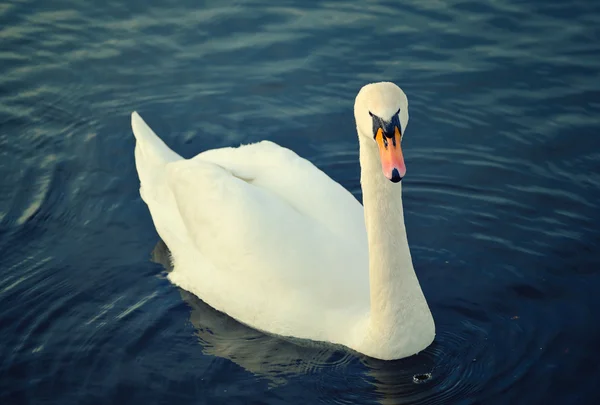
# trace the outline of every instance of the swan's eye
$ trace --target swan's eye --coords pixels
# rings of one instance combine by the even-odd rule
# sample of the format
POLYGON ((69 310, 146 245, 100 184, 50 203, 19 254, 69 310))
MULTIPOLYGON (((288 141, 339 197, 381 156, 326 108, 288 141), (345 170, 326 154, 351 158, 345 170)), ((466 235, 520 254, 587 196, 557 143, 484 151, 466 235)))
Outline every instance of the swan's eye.
POLYGON ((369 111, 369 114, 372 118, 372 127, 373 139, 377 138, 378 131, 381 130, 385 132, 385 124, 383 120, 376 115, 369 111))

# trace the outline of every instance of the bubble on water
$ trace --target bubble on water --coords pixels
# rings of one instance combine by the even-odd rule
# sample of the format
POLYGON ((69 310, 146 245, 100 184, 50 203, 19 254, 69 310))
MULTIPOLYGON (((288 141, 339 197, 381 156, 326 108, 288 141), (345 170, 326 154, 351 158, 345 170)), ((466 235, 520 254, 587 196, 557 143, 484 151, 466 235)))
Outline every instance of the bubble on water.
POLYGON ((429 381, 432 377, 431 373, 424 373, 420 374, 417 374, 413 376, 413 382, 417 384, 425 383, 425 382, 429 381))

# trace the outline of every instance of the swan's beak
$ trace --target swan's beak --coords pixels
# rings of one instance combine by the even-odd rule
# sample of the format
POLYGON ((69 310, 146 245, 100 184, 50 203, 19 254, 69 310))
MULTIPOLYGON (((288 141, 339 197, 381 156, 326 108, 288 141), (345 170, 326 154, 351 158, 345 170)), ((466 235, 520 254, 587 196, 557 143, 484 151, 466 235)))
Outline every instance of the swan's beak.
POLYGON ((388 179, 395 183, 400 182, 405 175, 406 170, 400 142, 401 140, 401 130, 396 126, 392 137, 388 138, 381 128, 378 131, 375 138, 377 142, 379 149, 383 173, 388 179))

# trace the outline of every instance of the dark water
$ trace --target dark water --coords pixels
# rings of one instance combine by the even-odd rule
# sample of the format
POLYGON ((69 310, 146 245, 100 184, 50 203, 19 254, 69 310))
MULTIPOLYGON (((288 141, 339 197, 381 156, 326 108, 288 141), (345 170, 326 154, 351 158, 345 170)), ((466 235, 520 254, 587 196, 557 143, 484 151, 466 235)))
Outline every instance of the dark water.
POLYGON ((600 297, 600 3, 596 1, 321 1, 130 1, 34 0, 2 2, 0 15, 0 404, 422 404, 594 404, 600 397, 600 297), (248 329, 167 282, 163 253, 146 207, 139 198, 128 115, 135 108, 176 151, 188 158, 205 149, 269 139, 298 151, 360 197, 358 156, 352 109, 354 95, 365 82, 393 80, 407 92, 412 112, 404 143, 408 173, 404 187, 406 218, 415 267, 437 323, 436 343, 416 357, 386 363, 336 350, 306 347, 248 329), (414 374, 431 372, 431 381, 414 385, 414 374))

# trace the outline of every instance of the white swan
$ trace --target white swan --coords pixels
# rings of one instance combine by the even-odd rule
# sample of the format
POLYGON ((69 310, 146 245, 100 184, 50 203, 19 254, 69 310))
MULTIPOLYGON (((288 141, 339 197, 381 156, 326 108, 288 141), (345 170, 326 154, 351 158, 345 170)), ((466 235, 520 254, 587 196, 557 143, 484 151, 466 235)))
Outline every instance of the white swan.
POLYGON ((354 111, 358 133, 364 209, 350 193, 309 162, 287 149, 267 141, 238 147, 209 150, 189 159, 183 159, 160 140, 135 111, 132 115, 132 128, 136 139, 135 160, 141 184, 140 192, 149 209, 157 231, 171 251, 174 270, 169 276, 172 282, 197 296, 213 307, 252 327, 273 334, 340 344, 369 356, 385 360, 403 358, 419 352, 431 344, 435 335, 434 322, 413 268, 404 223, 400 181, 405 172, 400 142, 408 121, 408 103, 404 92, 393 83, 384 82, 365 85, 356 97, 354 111))

